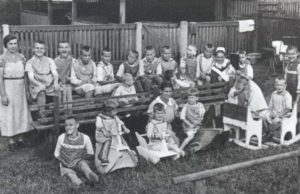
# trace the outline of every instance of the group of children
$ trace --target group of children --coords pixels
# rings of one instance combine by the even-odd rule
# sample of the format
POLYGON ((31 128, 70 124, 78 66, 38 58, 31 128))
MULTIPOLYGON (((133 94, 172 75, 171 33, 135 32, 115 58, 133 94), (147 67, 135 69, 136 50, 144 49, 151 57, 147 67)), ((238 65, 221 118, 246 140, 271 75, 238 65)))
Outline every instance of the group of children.
MULTIPOLYGON (((162 141, 166 142, 168 149, 177 153, 179 157, 185 155, 185 148, 193 139, 196 133, 201 129, 205 111, 204 105, 198 101, 199 91, 194 86, 223 81, 229 83, 233 80, 231 89, 228 94, 228 101, 243 106, 251 106, 251 103, 264 103, 262 102, 254 102, 257 85, 253 81, 253 69, 245 51, 238 52, 240 60, 238 69, 234 68, 226 57, 226 50, 222 47, 214 48, 211 44, 207 44, 203 53, 198 55, 196 47, 192 45, 188 45, 186 56, 181 59, 179 66, 171 56, 172 52, 170 47, 164 46, 160 58, 156 58, 155 49, 151 46, 146 46, 145 58, 138 62, 139 53, 133 50, 129 52, 127 61, 121 64, 115 76, 111 62, 111 51, 107 49, 102 50, 102 61, 96 65, 91 59, 91 47, 82 47, 80 59, 73 59, 70 54, 70 45, 66 42, 60 42, 59 47, 60 54, 54 61, 44 56, 44 44, 37 42, 34 49, 35 53, 34 57, 28 61, 26 67, 32 86, 30 91, 33 96, 39 98, 39 91, 43 91, 42 97, 49 95, 54 91, 61 91, 62 101, 72 100, 72 88, 79 94, 89 97, 105 93, 112 93, 112 96, 121 96, 142 91, 151 91, 154 85, 161 89, 161 93, 149 106, 147 111, 149 118, 146 128, 146 134, 149 140, 148 146, 149 150, 158 151, 162 149, 162 141), (179 107, 172 97, 173 88, 189 88, 187 100, 179 113, 179 107), (172 129, 172 123, 177 116, 182 122, 182 128, 186 136, 182 143, 172 129), (48 79, 49 74, 52 74, 52 80, 48 79)), ((256 115, 264 119, 265 131, 265 137, 272 138, 282 118, 291 112, 293 102, 300 87, 299 81, 300 69, 298 58, 299 53, 297 47, 289 47, 288 54, 290 62, 286 68, 285 77, 276 77, 275 82, 275 90, 272 94, 269 106, 261 105, 256 115)), ((73 117, 69 117, 65 122, 66 132, 59 137, 55 151, 55 155, 60 162, 61 174, 69 177, 73 183, 78 185, 82 183, 74 171, 81 170, 88 180, 98 182, 98 176, 89 169, 87 160, 93 151, 89 138, 78 131, 78 121, 73 117)), ((114 108, 120 105, 127 105, 137 101, 137 97, 125 97, 115 101, 110 99, 105 102, 103 110, 97 117, 95 134, 96 144, 100 150, 99 155, 96 156, 103 166, 109 165, 109 153, 112 137, 131 132, 116 114, 114 108)), ((45 102, 39 99, 39 102, 45 102)))

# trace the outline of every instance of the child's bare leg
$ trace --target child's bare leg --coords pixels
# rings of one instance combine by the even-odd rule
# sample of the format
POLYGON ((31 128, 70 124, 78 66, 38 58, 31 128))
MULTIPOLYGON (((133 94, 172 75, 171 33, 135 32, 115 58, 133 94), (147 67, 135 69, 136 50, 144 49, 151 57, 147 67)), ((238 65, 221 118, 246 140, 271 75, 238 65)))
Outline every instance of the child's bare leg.
POLYGON ((73 173, 69 173, 65 175, 68 177, 66 178, 69 178, 72 183, 78 186, 82 184, 82 183, 81 179, 75 174, 73 173))
POLYGON ((103 162, 108 162, 108 157, 111 143, 111 139, 110 141, 106 141, 103 146, 102 149, 102 157, 101 157, 103 162))
POLYGON ((169 149, 176 152, 177 153, 181 156, 184 156, 185 154, 186 153, 175 144, 169 144, 167 145, 168 149, 169 149))
POLYGON ((97 142, 96 146, 96 148, 97 146, 99 151, 97 156, 100 161, 102 161, 102 154, 103 156, 102 152, 104 145, 105 144, 101 142, 97 142))
POLYGON ((43 114, 45 110, 45 106, 44 106, 46 103, 46 93, 45 91, 41 91, 37 96, 37 99, 38 105, 42 105, 41 106, 39 110, 40 115, 44 115, 43 114))
POLYGON ((85 177, 89 179, 90 181, 95 183, 99 181, 99 177, 91 170, 87 162, 83 160, 80 162, 79 162, 78 166, 80 171, 85 175, 85 177))
POLYGON ((189 134, 184 140, 179 148, 179 149, 184 150, 184 149, 194 138, 195 134, 189 134))

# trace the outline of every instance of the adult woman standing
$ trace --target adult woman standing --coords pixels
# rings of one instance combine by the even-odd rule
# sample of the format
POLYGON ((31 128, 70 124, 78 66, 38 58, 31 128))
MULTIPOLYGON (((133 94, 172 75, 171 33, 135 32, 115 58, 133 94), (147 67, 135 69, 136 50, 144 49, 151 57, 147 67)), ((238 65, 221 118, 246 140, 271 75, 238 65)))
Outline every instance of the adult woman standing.
POLYGON ((1 105, 0 103, 1 135, 4 136, 9 137, 9 150, 14 151, 16 148, 24 146, 23 133, 30 131, 32 129, 31 124, 31 115, 28 107, 25 83, 25 79, 24 78, 25 74, 24 65, 25 59, 23 55, 18 52, 18 41, 16 36, 10 34, 5 36, 3 40, 3 44, 6 50, 0 57, 0 95, 1 105))

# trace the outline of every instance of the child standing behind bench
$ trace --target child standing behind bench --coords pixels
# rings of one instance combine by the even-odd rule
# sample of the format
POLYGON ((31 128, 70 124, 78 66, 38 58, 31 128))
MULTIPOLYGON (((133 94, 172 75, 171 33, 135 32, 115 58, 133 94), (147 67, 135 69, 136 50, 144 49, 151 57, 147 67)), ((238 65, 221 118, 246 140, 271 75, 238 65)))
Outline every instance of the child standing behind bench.
POLYGON ((214 46, 211 44, 207 44, 206 43, 204 52, 200 54, 197 56, 197 60, 199 65, 199 72, 200 70, 199 77, 198 85, 203 85, 207 83, 210 83, 211 79, 210 76, 212 66, 213 68, 214 60, 213 54, 214 52, 214 46))
POLYGON ((145 92, 149 92, 152 88, 154 84, 155 85, 159 87, 163 83, 163 79, 160 75, 162 74, 161 69, 160 67, 159 69, 159 60, 155 57, 156 53, 154 47, 152 46, 146 46, 146 54, 145 58, 142 59, 140 63, 140 76, 142 77, 142 81, 144 89, 145 92))
POLYGON ((102 52, 101 60, 97 65, 97 80, 99 85, 96 87, 95 91, 95 95, 98 95, 110 93, 117 87, 119 86, 119 83, 117 83, 115 78, 114 75, 113 65, 111 63, 111 50, 108 48, 104 48, 102 52))
POLYGON ((281 122, 283 117, 290 113, 292 110, 292 97, 288 91, 286 91, 286 82, 284 78, 282 77, 277 77, 275 80, 275 86, 276 90, 272 93, 270 102, 269 103, 269 108, 266 112, 264 116, 264 124, 266 131, 265 137, 268 139, 272 139, 272 138, 275 134, 275 133, 280 127, 281 122))
POLYGON ((90 98, 94 95, 95 85, 97 81, 96 68, 96 66, 94 62, 91 58, 91 48, 88 46, 83 46, 81 49, 81 53, 80 57, 77 61, 77 62, 72 65, 71 72, 71 82, 75 87, 75 91, 80 95, 85 96, 85 98, 90 98))
POLYGON ((68 117, 65 121, 65 128, 66 132, 60 135, 57 141, 55 150, 54 155, 60 162, 60 170, 61 176, 65 176, 70 179, 72 183, 79 186, 82 185, 82 180, 77 176, 77 172, 82 172, 87 179, 93 183, 99 182, 98 176, 90 169, 89 164, 89 160, 93 159, 94 152, 90 138, 86 135, 82 133, 78 132, 79 125, 78 120, 74 117, 68 117))
MULTIPOLYGON (((70 82, 71 76, 71 70, 72 64, 76 63, 76 59, 71 56, 71 49, 69 43, 66 41, 63 41, 59 42, 59 49, 58 47, 59 56, 54 59, 57 69, 59 80, 60 87, 61 91, 59 94, 60 102, 72 102, 73 98, 72 97, 72 87, 70 82)), ((70 111, 72 107, 71 103, 66 105, 66 106, 69 110, 70 111)))
POLYGON ((141 83, 139 75, 140 75, 140 70, 139 68, 140 66, 138 62, 139 53, 135 50, 131 50, 128 54, 127 61, 126 61, 120 65, 118 71, 116 75, 117 80, 122 81, 120 82, 124 81, 122 79, 124 75, 125 74, 127 73, 131 74, 134 80, 134 85, 136 89, 137 92, 143 92, 143 88, 141 83))
MULTIPOLYGON (((58 75, 55 64, 54 60, 48 57, 44 56, 45 52, 45 47, 44 42, 38 41, 34 43, 34 55, 26 64, 25 71, 28 72, 29 84, 29 90, 31 95, 33 99, 37 99, 38 105, 42 106, 46 104, 46 96, 54 96, 59 89, 58 80, 58 75)), ((45 107, 40 107, 40 114, 43 118, 43 112, 45 109, 45 107)))
POLYGON ((187 102, 183 107, 182 111, 181 112, 180 118, 183 122, 182 124, 184 131, 187 136, 182 143, 180 147, 182 150, 194 139, 195 135, 199 129, 200 129, 205 112, 205 109, 202 103, 196 101, 198 100, 198 96, 197 98, 198 93, 197 89, 193 88, 188 92, 188 97, 187 102))
POLYGON ((98 115, 96 119, 96 130, 95 134, 96 142, 96 147, 99 147, 99 155, 97 156, 99 160, 100 160, 102 165, 108 165, 109 161, 108 160, 109 152, 112 140, 112 136, 115 135, 121 135, 120 133, 122 129, 123 129, 125 133, 129 133, 130 131, 124 124, 116 115, 113 109, 117 107, 118 105, 115 101, 111 100, 106 100, 104 104, 103 111, 103 112, 98 115))
POLYGON ((166 122, 164 118, 165 118, 166 111, 164 107, 164 104, 160 103, 157 103, 153 105, 153 119, 147 124, 146 128, 147 136, 149 139, 149 146, 150 150, 159 151, 163 149, 163 140, 165 140, 167 145, 167 148, 177 153, 181 156, 185 156, 185 152, 181 149, 178 146, 175 139, 177 139, 176 134, 172 131, 172 127, 170 123, 166 122))
POLYGON ((186 71, 186 73, 194 82, 198 79, 200 75, 200 71, 199 66, 197 59, 197 50, 196 46, 192 45, 188 45, 185 57, 181 58, 180 63, 180 67, 185 67, 186 71))

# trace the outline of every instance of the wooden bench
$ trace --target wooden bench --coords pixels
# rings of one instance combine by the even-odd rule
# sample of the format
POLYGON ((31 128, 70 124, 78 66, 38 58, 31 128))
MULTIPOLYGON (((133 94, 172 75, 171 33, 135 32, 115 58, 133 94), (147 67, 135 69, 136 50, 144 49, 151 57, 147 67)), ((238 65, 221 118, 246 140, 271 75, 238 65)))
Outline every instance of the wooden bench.
MULTIPOLYGON (((120 98, 138 96, 139 101, 129 107, 119 107, 115 110, 119 113, 126 112, 130 112, 141 111, 141 113, 146 114, 146 109, 147 111, 149 104, 160 94, 144 93, 139 93, 135 95, 120 96, 116 97, 104 96, 91 98, 87 99, 74 97, 74 99, 72 102, 64 103, 60 103, 57 96, 54 97, 54 102, 45 105, 45 110, 42 114, 46 116, 42 117, 39 113, 40 106, 36 104, 30 105, 30 109, 34 118, 33 125, 37 130, 47 130, 52 129, 58 132, 60 127, 64 126, 64 122, 67 117, 71 115, 67 114, 69 110, 66 108, 66 104, 72 104, 72 115, 78 118, 80 123, 83 124, 95 123, 96 117, 102 109, 104 101, 109 98, 118 100, 120 98)), ((198 91, 199 101, 201 102, 207 107, 212 105, 216 106, 224 103, 226 96, 226 83, 220 83, 217 83, 204 86, 198 87, 199 93, 198 91)), ((182 89, 178 89, 173 91, 173 98, 180 104, 186 103, 186 99, 189 88, 182 89)))

